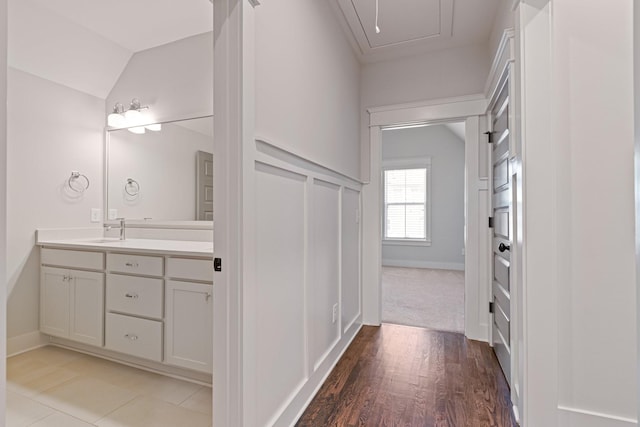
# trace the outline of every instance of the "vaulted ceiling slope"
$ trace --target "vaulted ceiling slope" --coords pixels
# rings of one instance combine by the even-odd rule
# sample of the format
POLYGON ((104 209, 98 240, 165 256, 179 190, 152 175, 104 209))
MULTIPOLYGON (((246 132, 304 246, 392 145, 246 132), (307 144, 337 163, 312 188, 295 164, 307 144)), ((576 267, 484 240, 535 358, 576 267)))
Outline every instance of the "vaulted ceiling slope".
POLYGON ((488 42, 500 0, 378 0, 378 25, 380 32, 376 33, 376 0, 331 0, 335 10, 361 62, 375 62, 437 50, 488 42))
POLYGON ((101 98, 106 98, 133 54, 137 52, 213 30, 212 4, 207 0, 192 0, 177 2, 173 0, 112 0, 108 2, 101 2, 82 0, 9 0, 9 65, 20 70, 101 98))

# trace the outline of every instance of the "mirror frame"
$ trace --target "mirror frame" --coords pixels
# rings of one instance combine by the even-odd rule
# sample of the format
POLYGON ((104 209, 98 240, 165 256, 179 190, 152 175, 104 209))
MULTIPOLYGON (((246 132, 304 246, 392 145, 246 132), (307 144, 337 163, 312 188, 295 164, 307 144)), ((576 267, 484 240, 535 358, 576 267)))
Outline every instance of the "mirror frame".
MULTIPOLYGON (((121 127, 114 127, 106 126, 104 132, 104 139, 103 143, 104 147, 103 178, 103 221, 105 225, 116 225, 118 221, 108 219, 109 206, 108 202, 109 188, 109 162, 110 140, 110 133, 114 131, 125 130, 134 127, 145 126, 155 124, 159 124, 163 125, 190 120, 203 119, 209 118, 213 120, 213 114, 200 116, 183 118, 154 122, 150 122, 133 126, 121 127)), ((197 220, 164 220, 160 219, 142 220, 136 220, 132 219, 127 221, 127 227, 144 228, 169 228, 192 229, 213 229, 213 221, 197 220)), ((213 138, 212 140, 212 150, 213 148, 213 138)))

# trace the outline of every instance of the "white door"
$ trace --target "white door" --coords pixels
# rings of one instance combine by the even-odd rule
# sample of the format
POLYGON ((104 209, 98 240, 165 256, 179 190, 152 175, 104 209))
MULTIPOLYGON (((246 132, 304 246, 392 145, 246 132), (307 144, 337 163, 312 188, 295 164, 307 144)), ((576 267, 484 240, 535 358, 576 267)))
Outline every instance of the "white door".
POLYGON ((70 286, 69 273, 66 269, 62 269, 49 267, 41 267, 41 274, 40 299, 40 329, 43 333, 54 336, 68 338, 69 334, 69 330, 70 308, 69 304, 70 294, 70 286))
POLYGON ((166 283, 165 353, 165 362, 174 365, 211 373, 212 369, 212 346, 213 316, 212 285, 169 280, 166 283))
POLYGON ((197 179, 197 199, 196 204, 197 220, 205 220, 209 221, 213 220, 213 155, 214 154, 198 150, 197 155, 196 181, 197 179))
POLYGON ((71 278, 70 299, 69 339, 97 346, 103 346, 104 328, 104 273, 77 271, 72 270, 68 272, 71 278))
POLYGON ((512 196, 511 189, 511 178, 509 156, 509 83, 507 78, 499 91, 490 113, 491 132, 489 136, 491 144, 492 186, 492 215, 490 220, 492 228, 492 263, 493 267, 492 284, 492 344, 498 360, 507 380, 511 385, 511 310, 510 273, 511 262, 510 251, 512 242, 511 217, 512 196))

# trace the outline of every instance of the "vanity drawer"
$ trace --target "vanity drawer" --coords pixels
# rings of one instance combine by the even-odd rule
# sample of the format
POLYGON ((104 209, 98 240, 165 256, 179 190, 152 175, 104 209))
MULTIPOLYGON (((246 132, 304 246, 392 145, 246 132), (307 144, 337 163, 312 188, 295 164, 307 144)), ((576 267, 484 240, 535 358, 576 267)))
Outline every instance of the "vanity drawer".
POLYGON ((160 362, 162 361, 162 322, 143 319, 111 313, 106 314, 105 347, 108 349, 135 356, 160 362))
POLYGON ((147 317, 161 319, 163 316, 163 280, 159 279, 112 274, 108 274, 107 279, 106 292, 107 310, 147 317))
POLYGON ((115 254, 109 253, 107 256, 107 269, 112 272, 116 272, 156 276, 163 276, 163 258, 158 256, 149 256, 130 254, 115 254))
POLYGON ((180 279, 185 279, 212 282, 213 277, 213 261, 205 259, 170 258, 167 261, 167 276, 171 278, 180 279))
POLYGON ((79 268, 83 269, 102 270, 104 269, 104 254, 100 252, 79 251, 47 248, 41 248, 41 264, 50 265, 79 268))

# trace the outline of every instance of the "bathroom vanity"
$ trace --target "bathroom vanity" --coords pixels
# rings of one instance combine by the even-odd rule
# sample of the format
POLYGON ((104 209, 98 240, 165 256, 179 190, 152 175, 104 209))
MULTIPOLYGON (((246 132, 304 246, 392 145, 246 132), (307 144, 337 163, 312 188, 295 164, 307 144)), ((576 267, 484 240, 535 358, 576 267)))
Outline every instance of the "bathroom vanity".
POLYGON ((213 249, 211 241, 189 241, 181 240, 93 238, 61 238, 39 230, 37 242, 41 249, 40 330, 55 342, 128 363, 206 381, 206 377, 188 374, 190 372, 208 374, 212 373, 212 306, 213 249))

